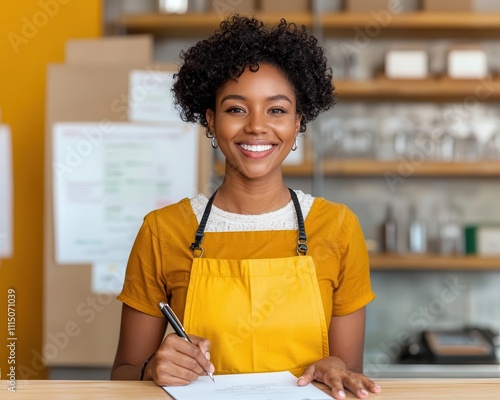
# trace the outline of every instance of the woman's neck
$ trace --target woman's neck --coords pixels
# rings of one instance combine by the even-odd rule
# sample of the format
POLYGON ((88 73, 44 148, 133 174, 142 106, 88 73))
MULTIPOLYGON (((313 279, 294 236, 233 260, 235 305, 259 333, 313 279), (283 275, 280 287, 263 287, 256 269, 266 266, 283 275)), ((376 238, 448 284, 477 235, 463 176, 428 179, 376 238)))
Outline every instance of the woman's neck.
POLYGON ((239 180, 229 179, 225 178, 218 191, 213 202, 215 206, 225 211, 240 214, 257 215, 277 210, 285 206, 291 200, 290 193, 283 180, 279 182, 274 181, 256 182, 243 182, 239 180))

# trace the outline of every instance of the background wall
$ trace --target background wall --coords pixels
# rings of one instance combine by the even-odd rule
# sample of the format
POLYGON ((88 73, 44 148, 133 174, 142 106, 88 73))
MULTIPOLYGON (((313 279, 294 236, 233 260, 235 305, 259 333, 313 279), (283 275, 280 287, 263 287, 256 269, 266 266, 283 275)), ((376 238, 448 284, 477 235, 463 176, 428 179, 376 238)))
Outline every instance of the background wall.
POLYGON ((43 239, 43 190, 44 108, 46 67, 48 63, 64 61, 64 46, 67 39, 97 37, 101 35, 101 0, 24 0, 15 2, 6 1, 0 2, 0 107, 2 111, 2 122, 10 124, 12 130, 14 181, 14 255, 12 259, 2 260, 0 266, 0 362, 2 380, 6 378, 8 354, 6 344, 7 322, 7 290, 12 287, 16 292, 16 332, 18 339, 16 349, 16 379, 41 379, 47 376, 41 357, 42 349, 42 335, 43 239))
MULTIPOLYGON (((101 0, 26 0, 19 2, 0 2, 0 105, 3 114, 2 121, 11 125, 13 133, 14 161, 14 258, 2 261, 0 268, 0 298, 6 302, 8 288, 15 288, 17 309, 16 333, 19 338, 16 354, 17 367, 23 366, 24 375, 18 371, 17 378, 43 378, 48 375, 39 359, 42 349, 42 302, 43 165, 45 72, 47 63, 63 61, 65 41, 70 38, 97 37, 101 32, 101 0)), ((452 327, 470 323, 486 325, 500 329, 500 274, 496 272, 454 272, 424 271, 388 272, 375 271, 372 276, 374 289, 379 298, 369 305, 366 348, 367 361, 377 363, 382 369, 386 360, 393 361, 402 334, 421 330, 428 327, 452 327), (455 290, 455 299, 446 303, 440 302, 442 290, 451 287, 455 290)), ((367 239, 377 239, 377 231, 388 202, 394 202, 404 232, 409 202, 416 201, 422 205, 423 216, 428 221, 430 234, 436 231, 435 214, 439 206, 452 196, 462 211, 462 222, 500 221, 500 183, 492 179, 426 179, 409 177, 396 192, 389 190, 383 178, 354 178, 344 179, 326 178, 322 195, 330 200, 347 204, 358 215, 367 239)), ((367 79, 381 66, 382 53, 398 41, 375 40, 360 53, 351 72, 352 78, 367 79)), ((179 52, 197 40, 157 40, 155 50, 155 61, 177 62, 179 52)), ((418 42, 429 48, 433 56, 432 72, 442 72, 446 41, 418 42)), ((344 64, 341 55, 334 53, 339 47, 337 42, 329 40, 325 43, 337 78, 342 78, 344 64)), ((494 70, 500 67, 500 46, 497 41, 485 42, 494 70)), ((289 186, 313 192, 310 178, 287 178, 289 186)), ((7 354, 5 334, 0 333, 0 368, 5 379, 7 354)), ((112 6, 121 3, 129 7, 128 11, 141 10, 148 1, 120 0, 109 2, 112 6)), ((326 121, 346 114, 350 105, 341 103, 331 112, 321 117, 326 121)), ((6 307, 0 306, 0 331, 5 333, 6 307)), ((401 107, 418 111, 419 104, 404 103, 401 107)), ((376 105, 390 110, 391 104, 385 103, 376 105)), ((54 378, 75 377, 51 374, 54 378)), ((108 371, 103 371, 103 379, 108 377, 108 371)), ((112 15, 113 7, 107 9, 112 15)))

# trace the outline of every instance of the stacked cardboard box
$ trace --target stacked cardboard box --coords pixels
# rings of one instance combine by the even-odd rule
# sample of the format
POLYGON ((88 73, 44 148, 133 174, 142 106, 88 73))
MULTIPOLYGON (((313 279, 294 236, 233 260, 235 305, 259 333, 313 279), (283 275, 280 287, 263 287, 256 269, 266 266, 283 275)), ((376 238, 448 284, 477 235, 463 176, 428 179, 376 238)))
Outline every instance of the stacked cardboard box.
MULTIPOLYGON (((57 122, 127 122, 129 118, 129 97, 130 75, 133 70, 162 71, 172 71, 175 67, 168 65, 158 65, 153 62, 153 37, 148 35, 111 37, 94 40, 74 40, 67 42, 65 63, 48 65, 47 73, 46 100, 45 203, 45 295, 44 308, 45 342, 50 344, 50 332, 65 332, 68 322, 75 320, 75 310, 81 309, 82 299, 95 299, 96 294, 92 292, 91 266, 82 264, 69 267, 56 263, 54 237, 54 222, 52 125, 57 122), (64 304, 59 300, 64 297, 64 304)), ((72 337, 65 349, 47 358, 49 365, 94 366, 110 366, 114 358, 119 334, 120 304, 116 301, 106 303, 101 312, 96 313, 91 324, 85 325, 85 334, 72 337), (95 343, 99 343, 98 350, 95 343)), ((209 140, 200 140, 199 189, 209 187, 208 183, 211 166, 209 140)))

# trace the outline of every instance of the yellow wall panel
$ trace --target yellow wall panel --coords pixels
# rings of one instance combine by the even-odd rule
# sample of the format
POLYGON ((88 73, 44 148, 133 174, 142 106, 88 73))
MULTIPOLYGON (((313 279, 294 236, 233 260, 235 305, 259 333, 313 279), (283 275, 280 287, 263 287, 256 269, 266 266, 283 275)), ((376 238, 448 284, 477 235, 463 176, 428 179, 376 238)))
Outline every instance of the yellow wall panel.
POLYGON ((11 259, 2 260, 0 266, 0 357, 1 379, 7 379, 9 352, 7 346, 7 292, 10 287, 16 292, 16 335, 17 339, 15 353, 16 379, 46 379, 46 371, 40 360, 42 352, 43 246, 44 126, 46 66, 50 62, 64 62, 64 46, 67 39, 97 37, 101 35, 102 7, 100 0, 22 0, 22 1, 0 1, 0 107, 2 111, 2 122, 10 125, 12 130, 14 180, 14 191, 13 240, 14 254, 11 259))

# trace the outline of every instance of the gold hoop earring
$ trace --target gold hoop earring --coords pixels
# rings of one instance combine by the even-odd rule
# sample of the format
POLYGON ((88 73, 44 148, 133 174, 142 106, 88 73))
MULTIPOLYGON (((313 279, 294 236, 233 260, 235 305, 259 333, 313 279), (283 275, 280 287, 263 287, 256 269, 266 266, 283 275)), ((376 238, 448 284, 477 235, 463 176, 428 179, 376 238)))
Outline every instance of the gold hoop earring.
POLYGON ((217 142, 216 137, 214 134, 211 139, 211 145, 213 149, 217 149, 219 147, 217 142))
POLYGON ((298 147, 297 138, 295 137, 294 143, 291 149, 291 151, 296 151, 298 147))

